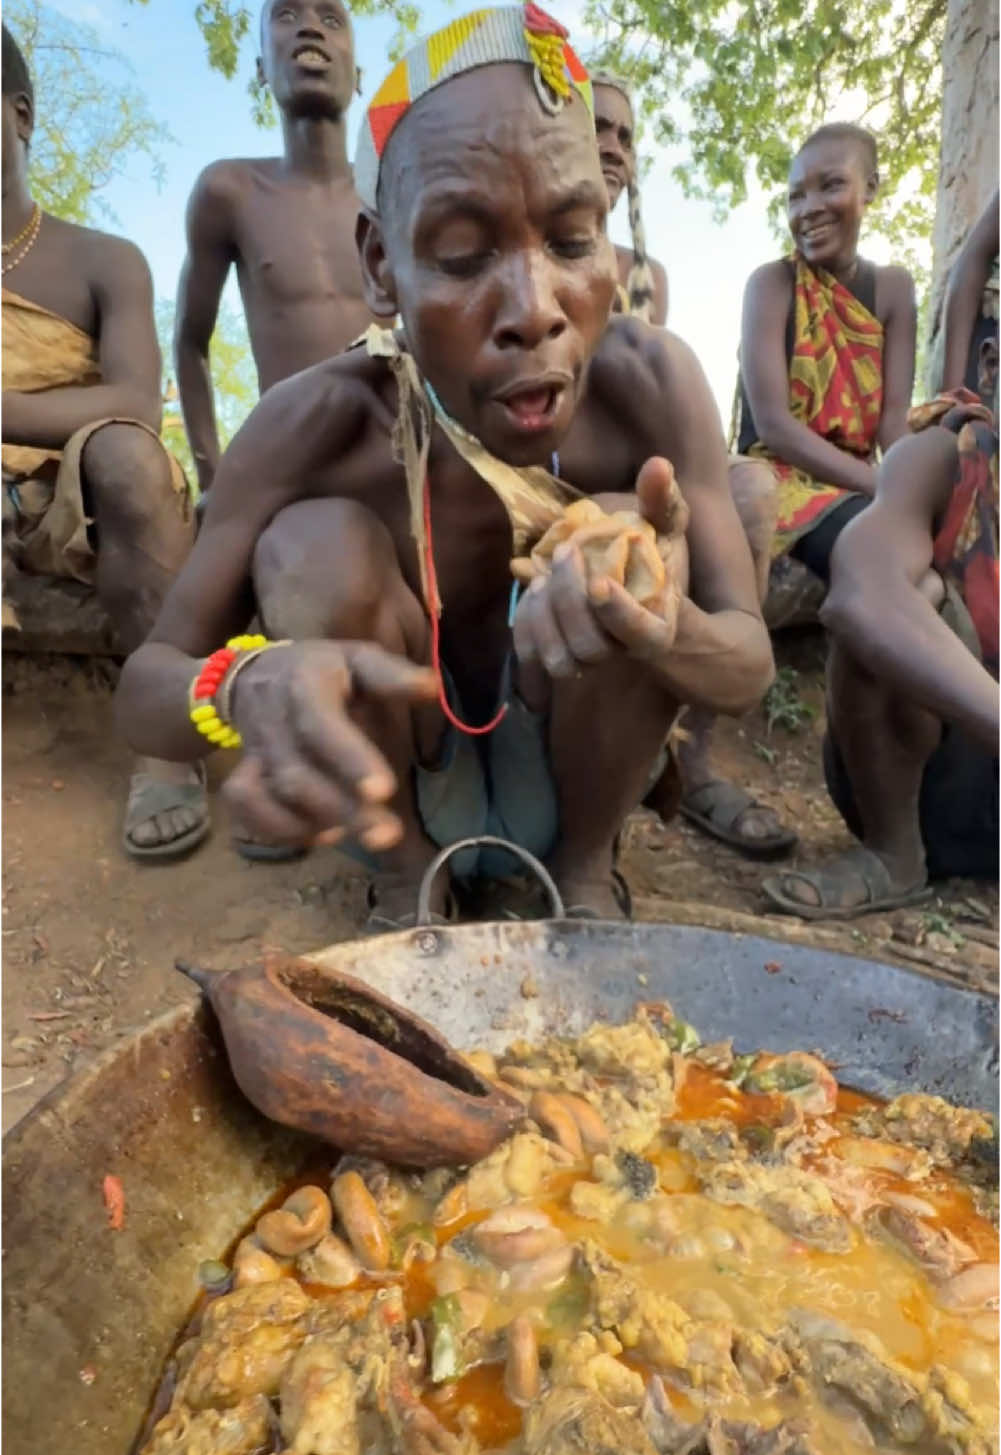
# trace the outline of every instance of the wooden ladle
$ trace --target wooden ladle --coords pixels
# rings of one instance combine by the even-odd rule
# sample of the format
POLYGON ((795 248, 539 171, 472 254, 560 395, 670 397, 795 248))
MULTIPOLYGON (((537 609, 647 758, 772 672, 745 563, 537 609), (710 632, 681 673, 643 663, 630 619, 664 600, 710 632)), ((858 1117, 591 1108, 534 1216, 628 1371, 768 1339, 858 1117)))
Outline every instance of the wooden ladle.
POLYGON ((269 1119, 326 1140, 341 1150, 413 1167, 469 1164, 483 1158, 507 1136, 524 1113, 521 1103, 484 1078, 429 1024, 358 979, 300 958, 273 956, 258 964, 227 972, 211 972, 179 962, 176 967, 202 987, 219 1021, 233 1074, 244 1095, 269 1119))

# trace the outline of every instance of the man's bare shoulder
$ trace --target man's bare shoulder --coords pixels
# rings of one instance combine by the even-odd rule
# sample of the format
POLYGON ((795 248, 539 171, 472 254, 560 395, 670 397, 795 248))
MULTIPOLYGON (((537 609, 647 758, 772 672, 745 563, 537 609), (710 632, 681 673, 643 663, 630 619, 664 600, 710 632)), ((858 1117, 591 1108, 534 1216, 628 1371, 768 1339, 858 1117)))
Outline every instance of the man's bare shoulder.
POLYGON ((101 286, 106 292, 129 291, 138 286, 151 287, 151 276, 148 263, 141 249, 130 240, 89 227, 47 216, 47 223, 60 250, 91 286, 101 286))
MULTIPOLYGON (((692 349, 673 332, 625 315, 613 315, 599 345, 591 365, 591 384, 602 396, 609 392, 618 397, 642 391, 645 399, 651 390, 662 395, 663 390, 683 386, 700 369, 692 349)), ((643 407, 637 399, 637 408, 643 407)))
POLYGON ((304 450, 329 459, 331 448, 347 447, 369 420, 377 420, 392 427, 393 415, 386 401, 390 373, 384 360, 369 356, 364 347, 357 347, 318 363, 271 386, 263 395, 239 434, 258 440, 265 438, 278 453, 290 448, 297 457, 304 450))
POLYGON ((266 158, 232 158, 220 159, 206 166, 198 176, 191 193, 191 204, 196 205, 234 205, 261 178, 277 179, 281 175, 282 163, 280 157, 266 158))

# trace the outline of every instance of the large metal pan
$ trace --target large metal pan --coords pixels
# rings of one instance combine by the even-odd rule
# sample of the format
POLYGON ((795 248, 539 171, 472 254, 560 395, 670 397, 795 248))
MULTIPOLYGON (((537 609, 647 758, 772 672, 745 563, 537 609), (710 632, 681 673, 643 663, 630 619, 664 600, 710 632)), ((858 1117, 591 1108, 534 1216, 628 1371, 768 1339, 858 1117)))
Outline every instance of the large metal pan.
MULTIPOLYGON (((263 1120, 242 1097, 231 1077, 211 1014, 195 999, 166 1014, 56 1090, 6 1136, 3 1155, 3 1432, 7 1455, 71 1452, 75 1455, 128 1455, 169 1350, 196 1294, 196 1265, 226 1249, 265 1199, 300 1167, 310 1148, 305 1140, 263 1120), (101 1188, 105 1173, 120 1176, 126 1195, 126 1224, 120 1233, 106 1227, 101 1188)), ((365 979, 439 1026, 456 1044, 500 1047, 514 1037, 578 1030, 597 1016, 624 1019, 638 999, 667 999, 710 1039, 733 1034, 739 1049, 820 1047, 847 1083, 884 1095, 920 1088, 966 1104, 994 1108, 997 1066, 997 1005, 992 998, 885 965, 776 942, 687 927, 554 921, 425 928, 330 948, 315 957, 365 979)))

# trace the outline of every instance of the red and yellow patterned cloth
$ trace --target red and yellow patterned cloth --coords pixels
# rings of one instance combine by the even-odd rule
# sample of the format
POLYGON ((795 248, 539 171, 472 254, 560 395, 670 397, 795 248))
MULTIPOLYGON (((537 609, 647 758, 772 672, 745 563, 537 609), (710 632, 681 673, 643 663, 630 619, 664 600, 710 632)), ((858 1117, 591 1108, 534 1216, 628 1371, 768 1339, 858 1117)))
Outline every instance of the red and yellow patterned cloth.
POLYGON ((907 420, 913 433, 936 424, 957 434, 959 462, 954 489, 934 541, 933 562, 938 573, 957 588, 976 629, 984 664, 997 678, 999 651, 999 520, 998 437, 993 416, 976 395, 965 388, 942 395, 911 410, 907 420))
MULTIPOLYGON (((884 331, 881 323, 842 283, 824 269, 811 269, 802 259, 795 258, 793 350, 789 368, 789 408, 793 417, 840 449, 866 460, 872 458, 882 409, 884 331)), ((775 458, 759 440, 749 449, 751 456, 768 459, 778 479, 779 519, 772 550, 773 558, 783 554, 853 492, 814 479, 806 471, 775 458)))

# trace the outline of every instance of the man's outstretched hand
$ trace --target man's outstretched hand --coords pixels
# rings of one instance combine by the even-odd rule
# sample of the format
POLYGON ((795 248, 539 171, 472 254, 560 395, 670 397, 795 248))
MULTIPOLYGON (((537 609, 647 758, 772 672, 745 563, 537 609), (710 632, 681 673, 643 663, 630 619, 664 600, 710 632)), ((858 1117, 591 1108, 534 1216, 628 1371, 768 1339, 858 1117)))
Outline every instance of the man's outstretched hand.
POLYGON ((397 790, 396 777, 384 756, 352 719, 350 707, 379 700, 417 703, 434 699, 436 686, 433 673, 370 643, 314 641, 272 647, 246 666, 234 680, 229 714, 243 741, 243 759, 227 780, 226 792, 243 826, 277 843, 331 844, 351 836, 375 852, 393 846, 403 834, 400 819, 387 805, 397 790))
MULTIPOLYGON (((673 609, 658 611, 641 606, 620 584, 606 577, 589 580, 581 553, 571 537, 554 553, 551 574, 534 580, 520 603, 514 625, 514 642, 523 686, 533 698, 533 679, 541 668, 552 678, 574 677, 584 667, 623 653, 637 660, 656 662, 668 657, 674 642, 677 616, 676 603, 687 582, 667 580, 673 609)), ((652 525, 660 538, 675 538, 683 548, 687 511, 668 460, 653 456, 639 471, 635 495, 613 494, 594 496, 595 502, 608 513, 625 510, 637 512, 652 525)))

